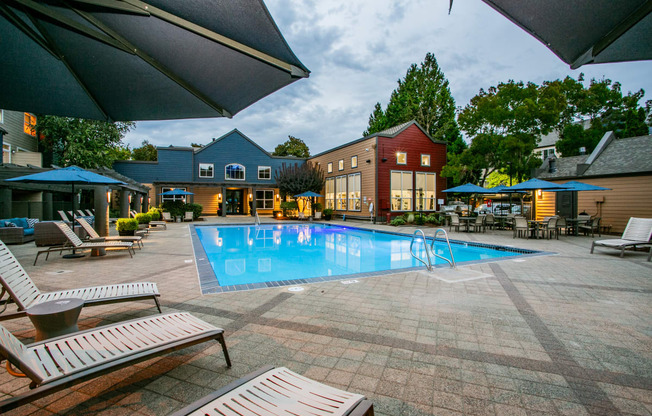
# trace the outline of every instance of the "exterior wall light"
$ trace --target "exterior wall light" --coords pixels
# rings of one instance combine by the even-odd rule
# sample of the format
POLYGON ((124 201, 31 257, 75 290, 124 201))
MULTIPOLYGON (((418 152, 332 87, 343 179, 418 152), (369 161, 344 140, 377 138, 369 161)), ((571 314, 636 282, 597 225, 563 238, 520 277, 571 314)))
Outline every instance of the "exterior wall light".
POLYGON ((111 197, 112 191, 110 190, 108 191, 107 192, 107 203, 111 204, 111 197))

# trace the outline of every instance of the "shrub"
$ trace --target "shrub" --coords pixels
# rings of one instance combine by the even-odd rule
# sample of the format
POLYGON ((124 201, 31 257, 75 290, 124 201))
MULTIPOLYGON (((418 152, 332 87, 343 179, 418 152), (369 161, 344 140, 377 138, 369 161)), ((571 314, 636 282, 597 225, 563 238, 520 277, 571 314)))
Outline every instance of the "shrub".
POLYGON ((152 221, 152 215, 148 213, 137 213, 135 217, 139 224, 147 224, 152 221))
POLYGON ((167 201, 161 204, 162 211, 170 212, 171 216, 175 217, 178 216, 183 216, 185 212, 185 206, 186 204, 182 201, 167 201))
POLYGON ((295 201, 285 201, 281 202, 280 206, 283 212, 283 216, 287 216, 287 211, 290 210, 297 210, 298 208, 298 203, 295 201))
POLYGON ((320 203, 318 202, 314 204, 313 203, 314 210, 317 212, 322 211, 323 207, 324 206, 320 203))
POLYGON ((116 227, 117 231, 133 231, 138 230, 138 226, 139 224, 137 219, 133 218, 119 218, 116 223, 116 227))
POLYGON ((152 215, 151 216, 151 220, 154 221, 158 221, 160 220, 162 216, 161 211, 157 208, 153 207, 149 209, 148 214, 152 215))
POLYGON ((417 225, 422 225, 426 223, 426 217, 421 215, 419 215, 415 217, 414 222, 417 225))
POLYGON ((195 203, 187 203, 189 204, 185 204, 185 208, 184 212, 187 211, 192 211, 193 213, 193 220, 198 220, 201 215, 203 211, 203 206, 199 204, 195 203))
POLYGON ((397 217, 392 220, 391 220, 390 224, 393 226, 397 226, 404 225, 406 222, 404 218, 402 217, 397 217))
POLYGON ((327 208, 323 210, 323 216, 325 220, 330 220, 332 216, 333 212, 333 210, 329 208, 327 208))

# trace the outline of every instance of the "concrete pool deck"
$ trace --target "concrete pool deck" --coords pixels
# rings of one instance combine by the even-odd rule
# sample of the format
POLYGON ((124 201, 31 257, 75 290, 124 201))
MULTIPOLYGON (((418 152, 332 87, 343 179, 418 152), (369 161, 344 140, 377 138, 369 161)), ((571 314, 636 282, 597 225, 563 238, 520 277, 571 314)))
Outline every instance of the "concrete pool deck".
MULTIPOLYGON (((224 329, 233 367, 225 367, 220 345, 207 343, 157 358, 66 390, 17 409, 9 414, 132 415, 165 415, 266 364, 281 366, 335 387, 366 395, 374 404, 377 416, 422 415, 651 414, 652 406, 652 263, 646 261, 648 252, 627 252, 621 260, 616 250, 601 250, 589 255, 591 237, 562 237, 558 240, 512 239, 512 232, 451 233, 451 238, 554 252, 558 254, 499 261, 464 267, 477 278, 455 280, 441 274, 413 271, 361 278, 349 285, 336 281, 303 285, 303 292, 291 292, 285 287, 201 296, 187 223, 175 223, 160 231, 152 231, 132 260, 126 253, 109 253, 106 257, 68 260, 55 256, 32 267, 37 248, 31 243, 9 246, 41 290, 49 290, 134 281, 157 282, 164 312, 185 311, 224 329)), ((84 308, 79 319, 80 329, 154 314, 156 310, 151 300, 84 308)), ((28 380, 14 378, 2 370, 0 374, 0 400, 27 390, 28 380)), ((24 342, 32 342, 35 332, 27 317, 1 323, 24 342)), ((225 223, 253 222, 252 218, 208 218, 206 222, 225 223)), ((395 227, 346 222, 351 225, 397 231, 395 227)), ((415 228, 401 227, 397 230, 410 234, 415 228)))

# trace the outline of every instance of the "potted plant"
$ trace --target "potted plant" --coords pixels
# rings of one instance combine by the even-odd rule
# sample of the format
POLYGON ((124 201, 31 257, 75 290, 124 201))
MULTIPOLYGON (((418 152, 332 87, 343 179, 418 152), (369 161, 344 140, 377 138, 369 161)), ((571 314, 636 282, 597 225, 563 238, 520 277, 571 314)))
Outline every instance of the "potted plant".
POLYGON ((323 210, 323 216, 324 220, 328 221, 331 220, 333 211, 333 210, 328 208, 323 210))
POLYGON ((323 209, 323 205, 321 203, 317 202, 314 204, 313 205, 315 212, 321 212, 323 209))
POLYGON ((116 223, 116 228, 120 236, 134 236, 137 229, 138 231, 139 225, 138 221, 134 218, 119 218, 116 223))

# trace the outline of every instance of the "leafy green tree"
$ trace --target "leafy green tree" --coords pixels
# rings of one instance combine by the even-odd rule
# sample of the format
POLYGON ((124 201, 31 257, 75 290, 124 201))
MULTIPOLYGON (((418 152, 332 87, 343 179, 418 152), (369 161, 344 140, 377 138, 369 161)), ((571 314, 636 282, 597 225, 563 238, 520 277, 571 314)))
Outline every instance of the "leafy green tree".
POLYGON ((324 173, 317 164, 308 162, 301 165, 283 163, 281 167, 276 170, 274 176, 282 198, 288 195, 292 196, 309 191, 320 193, 324 185, 324 173))
POLYGON ((448 152, 458 154, 467 146, 461 136, 455 117, 456 110, 455 103, 449 88, 449 83, 432 53, 428 53, 420 66, 413 64, 409 67, 405 77, 398 81, 398 87, 392 92, 387 108, 383 110, 380 103, 376 103, 373 111, 369 118, 369 125, 363 137, 415 119, 434 139, 447 142, 449 146, 448 152))
POLYGON ((122 140, 127 132, 136 125, 132 122, 119 122, 113 123, 101 121, 44 115, 37 117, 36 129, 40 138, 40 147, 46 156, 46 162, 62 166, 76 165, 85 168, 94 168, 103 166, 110 167, 115 159, 116 155, 120 154, 117 149, 123 148, 122 140))
POLYGON ((132 151, 132 156, 133 160, 146 161, 157 161, 157 151, 156 146, 150 144, 148 140, 144 140, 141 144, 141 147, 135 148, 132 151))
POLYGON ((294 156, 304 158, 308 158, 310 155, 309 149, 303 140, 300 139, 293 136, 289 135, 287 141, 277 146, 272 154, 272 155, 277 156, 294 156))
POLYGON ((110 159, 114 160, 130 160, 132 157, 132 153, 128 145, 124 146, 119 146, 108 150, 109 155, 108 155, 110 159))

